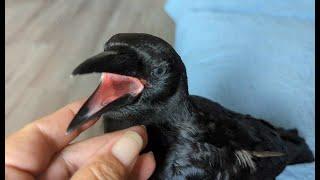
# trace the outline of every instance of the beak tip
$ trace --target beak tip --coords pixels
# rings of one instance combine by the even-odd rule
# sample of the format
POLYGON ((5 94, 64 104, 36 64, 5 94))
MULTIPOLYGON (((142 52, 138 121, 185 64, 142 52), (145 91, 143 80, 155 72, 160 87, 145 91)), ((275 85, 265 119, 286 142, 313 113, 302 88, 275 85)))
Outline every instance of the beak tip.
POLYGON ((66 133, 66 135, 69 135, 70 134, 80 126, 81 126, 81 122, 83 121, 79 121, 79 119, 77 115, 70 123, 67 128, 66 133))
POLYGON ((71 76, 74 76, 79 74, 79 72, 77 71, 79 71, 77 67, 74 71, 73 69, 73 73, 72 71, 71 76))
MULTIPOLYGON (((70 134, 74 131, 80 128, 81 128, 81 126, 89 120, 91 119, 87 117, 89 116, 82 116, 78 114, 73 118, 73 119, 68 126, 66 130, 66 135, 70 134)), ((84 112, 80 110, 82 109, 80 109, 79 113, 80 112, 84 112)))
POLYGON ((68 135, 72 133, 75 129, 74 127, 70 126, 69 126, 66 131, 65 134, 66 135, 68 135))

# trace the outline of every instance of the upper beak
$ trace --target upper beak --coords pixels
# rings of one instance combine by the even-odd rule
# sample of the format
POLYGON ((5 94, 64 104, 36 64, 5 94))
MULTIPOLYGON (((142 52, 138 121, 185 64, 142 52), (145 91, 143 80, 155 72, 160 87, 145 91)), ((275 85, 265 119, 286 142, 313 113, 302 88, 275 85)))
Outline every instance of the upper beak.
POLYGON ((143 83, 136 77, 139 76, 139 62, 135 55, 131 53, 124 53, 112 50, 103 52, 93 57, 88 59, 81 64, 73 71, 73 75, 90 73, 95 72, 101 72, 102 74, 101 81, 99 85, 92 95, 88 99, 81 108, 69 125, 67 129, 67 134, 78 128, 83 124, 88 121, 98 117, 111 108, 117 108, 134 102, 134 101, 142 91, 144 87, 143 83))
POLYGON ((71 73, 74 75, 84 74, 88 73, 99 72, 105 72, 112 73, 129 76, 135 76, 135 77, 139 76, 138 71, 139 73, 139 68, 141 68, 140 63, 135 53, 126 52, 122 52, 124 51, 120 49, 116 50, 111 50, 105 51, 94 56, 86 60, 75 68, 75 70, 71 73))

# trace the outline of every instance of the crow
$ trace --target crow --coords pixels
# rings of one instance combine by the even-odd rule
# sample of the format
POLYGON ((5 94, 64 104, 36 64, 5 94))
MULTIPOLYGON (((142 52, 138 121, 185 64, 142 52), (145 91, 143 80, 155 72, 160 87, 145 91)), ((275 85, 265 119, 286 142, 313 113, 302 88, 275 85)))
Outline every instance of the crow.
POLYGON ((104 131, 109 132, 126 128, 136 125, 146 125, 149 141, 145 151, 153 150, 157 164, 156 169, 151 178, 160 180, 169 179, 242 179, 249 180, 253 179, 266 180, 273 179, 282 172, 287 165, 314 161, 314 156, 303 138, 299 136, 296 129, 287 130, 275 127, 266 121, 232 111, 206 98, 189 94, 188 89, 186 69, 179 55, 166 41, 152 35, 140 33, 121 33, 113 36, 105 43, 103 52, 84 61, 73 71, 73 75, 92 73, 102 73, 99 86, 83 105, 68 127, 67 133, 79 128, 83 123, 98 117, 104 121, 104 131))

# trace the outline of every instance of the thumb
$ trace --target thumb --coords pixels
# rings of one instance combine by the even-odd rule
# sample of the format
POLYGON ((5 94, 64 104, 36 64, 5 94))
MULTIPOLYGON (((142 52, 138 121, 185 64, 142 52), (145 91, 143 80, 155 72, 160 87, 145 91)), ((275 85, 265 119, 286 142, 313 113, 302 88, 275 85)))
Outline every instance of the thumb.
MULTIPOLYGON (((127 179, 134 164, 144 144, 143 139, 137 132, 132 131, 128 131, 123 134, 121 138, 115 142, 111 148, 106 148, 102 147, 96 154, 88 164, 81 168, 72 176, 71 180, 92 179, 100 179, 98 180, 107 179, 118 180, 127 179)), ((105 146, 110 146, 109 144, 105 146)))

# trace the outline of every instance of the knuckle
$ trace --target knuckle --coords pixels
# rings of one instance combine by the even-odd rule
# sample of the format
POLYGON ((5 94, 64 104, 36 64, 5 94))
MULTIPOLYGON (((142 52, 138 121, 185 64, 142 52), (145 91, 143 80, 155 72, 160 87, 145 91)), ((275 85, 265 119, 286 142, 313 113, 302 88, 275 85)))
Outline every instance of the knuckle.
POLYGON ((106 180, 104 179, 113 180, 124 180, 125 178, 125 170, 120 164, 110 161, 104 162, 106 161, 95 161, 89 169, 96 179, 101 180, 106 180))

